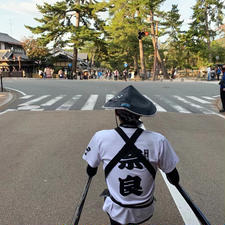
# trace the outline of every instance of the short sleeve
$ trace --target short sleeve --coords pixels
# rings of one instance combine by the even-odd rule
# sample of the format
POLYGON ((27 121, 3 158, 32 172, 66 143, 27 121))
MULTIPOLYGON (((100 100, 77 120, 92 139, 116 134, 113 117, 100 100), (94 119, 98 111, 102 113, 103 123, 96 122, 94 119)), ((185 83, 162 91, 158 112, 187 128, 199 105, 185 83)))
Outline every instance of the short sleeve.
POLYGON ((94 168, 99 166, 99 165, 101 161, 100 155, 99 152, 100 151, 99 146, 99 141, 96 133, 92 138, 88 145, 82 158, 92 167, 94 168))
POLYGON ((159 167, 163 172, 168 173, 175 169, 176 165, 179 161, 179 159, 168 140, 164 137, 163 141, 162 139, 160 145, 159 162, 159 167))

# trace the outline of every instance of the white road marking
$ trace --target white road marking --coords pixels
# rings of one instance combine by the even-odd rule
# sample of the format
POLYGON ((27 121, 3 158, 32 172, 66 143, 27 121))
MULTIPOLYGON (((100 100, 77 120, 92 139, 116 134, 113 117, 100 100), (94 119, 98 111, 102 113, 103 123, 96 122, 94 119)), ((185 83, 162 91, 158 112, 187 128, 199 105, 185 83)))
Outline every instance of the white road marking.
MULTIPOLYGON (((175 186, 169 183, 166 177, 165 173, 160 170, 159 170, 167 186, 174 201, 178 209, 185 224, 186 225, 201 225, 192 210, 186 202, 185 200, 179 192, 175 187, 175 186)), ((145 126, 142 124, 141 128, 145 130, 146 130, 145 126)))
POLYGON ((19 107, 16 109, 20 111, 26 110, 29 110, 40 109, 40 106, 38 105, 24 105, 19 107))
POLYGON ((194 96, 185 96, 200 103, 205 104, 210 104, 211 102, 204 100, 194 96))
POLYGON ((107 94, 106 97, 105 102, 107 102, 115 96, 112 94, 107 94))
POLYGON ((50 96, 51 95, 44 95, 39 97, 24 103, 20 104, 19 105, 19 106, 23 106, 30 105, 39 101, 41 101, 41 100, 46 98, 50 96))
POLYGON ((185 99, 179 96, 174 95, 174 97, 180 101, 182 101, 182 102, 191 106, 198 109, 200 111, 205 114, 216 114, 216 113, 201 106, 188 101, 185 99))
POLYGON ((0 112, 0 115, 2 115, 8 112, 18 111, 15 109, 8 109, 2 112, 0 112))
POLYGON ((82 110, 93 110, 98 98, 98 95, 91 95, 88 99, 84 105, 81 109, 82 110))
POLYGON ((165 98, 163 98, 161 97, 163 101, 164 101, 169 105, 176 110, 181 113, 192 113, 190 111, 186 109, 179 105, 178 105, 171 101, 165 98))
MULTIPOLYGON (((115 96, 112 94, 108 94, 106 95, 105 104, 107 102, 115 96)), ((111 109, 105 108, 105 110, 109 110, 111 109)), ((104 108, 104 106, 101 107, 104 108)))
POLYGON ((64 95, 60 95, 50 100, 45 103, 41 104, 41 106, 50 106, 54 104, 58 101, 62 99, 62 98, 66 96, 64 95))
POLYGON ((160 170, 159 170, 168 188, 175 203, 178 209, 185 224, 186 225, 201 225, 201 224, 196 216, 193 212, 192 210, 185 200, 179 192, 175 187, 175 186, 169 183, 166 177, 165 173, 160 170))
POLYGON ((58 111, 68 111, 75 103, 78 99, 81 99, 79 98, 83 95, 75 95, 74 97, 66 102, 56 109, 58 111))
POLYGON ((22 97, 19 98, 22 99, 28 99, 34 96, 32 95, 26 95, 22 97))
POLYGON ((211 96, 216 98, 219 97, 220 97, 220 95, 214 95, 216 96, 211 96))
POLYGON ((18 92, 24 96, 27 94, 17 89, 12 88, 8 87, 5 88, 11 90, 18 92))
POLYGON ((156 106, 157 110, 157 111, 162 112, 167 112, 167 110, 162 107, 151 99, 146 95, 143 95, 149 100, 156 106))
POLYGON ((202 96, 202 98, 209 100, 215 100, 215 98, 206 96, 202 96))

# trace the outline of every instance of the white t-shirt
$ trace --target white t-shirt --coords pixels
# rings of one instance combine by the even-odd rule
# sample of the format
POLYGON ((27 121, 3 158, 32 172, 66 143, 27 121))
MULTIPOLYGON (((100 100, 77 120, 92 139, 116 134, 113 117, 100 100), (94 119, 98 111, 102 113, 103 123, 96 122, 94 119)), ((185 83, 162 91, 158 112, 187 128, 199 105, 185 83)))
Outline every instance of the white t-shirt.
MULTIPOLYGON (((139 204, 149 200, 153 199, 155 184, 154 180, 152 176, 144 165, 136 160, 134 156, 130 155, 128 157, 121 159, 109 174, 106 180, 107 186, 111 195, 119 202, 123 204, 139 204)), ((170 172, 175 168, 177 163, 179 160, 176 154, 167 139, 162 135, 158 133, 146 130, 144 130, 135 143, 136 147, 141 150, 143 154, 155 169, 156 172, 158 167, 159 168, 166 173, 170 172)), ((92 138, 82 158, 92 167, 98 167, 101 161, 103 163, 103 170, 107 165, 123 147, 125 143, 118 133, 113 129, 109 130, 104 130, 96 132, 92 138)), ((125 208, 120 206, 111 200, 111 198, 107 197, 103 206, 103 210, 109 214, 112 219, 122 224, 133 223, 139 223, 149 218, 153 214, 154 204, 151 205, 145 208, 125 208)), ((128 137, 130 138, 136 129, 134 128, 127 128, 121 127, 128 137)))

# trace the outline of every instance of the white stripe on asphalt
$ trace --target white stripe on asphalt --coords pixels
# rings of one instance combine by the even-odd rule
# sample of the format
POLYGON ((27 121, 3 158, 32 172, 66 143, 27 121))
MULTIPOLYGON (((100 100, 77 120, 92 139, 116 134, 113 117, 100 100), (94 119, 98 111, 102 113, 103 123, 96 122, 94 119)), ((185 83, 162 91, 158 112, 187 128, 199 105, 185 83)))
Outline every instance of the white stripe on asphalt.
POLYGON ((216 113, 203 107, 199 105, 197 105, 188 101, 185 99, 179 96, 174 95, 174 97, 180 101, 193 107, 198 109, 200 111, 205 114, 216 114, 216 113))
POLYGON ((0 115, 2 115, 8 112, 18 111, 15 109, 8 109, 2 112, 0 112, 0 115))
POLYGON ((107 102, 115 96, 112 94, 107 94, 106 97, 105 102, 107 102))
MULTIPOLYGON (((175 187, 175 186, 169 183, 164 172, 163 172, 159 169, 160 172, 167 186, 174 201, 178 209, 185 224, 186 225, 201 225, 198 220, 197 218, 190 207, 182 196, 179 192, 175 187)), ((142 124, 141 128, 145 130, 146 130, 143 124, 142 124)))
POLYGON ((167 112, 167 110, 162 107, 151 99, 146 95, 143 95, 149 100, 156 106, 157 110, 157 111, 162 112, 167 112))
POLYGON ((43 99, 48 97, 51 95, 44 95, 39 97, 24 103, 23 103, 18 106, 24 106, 32 104, 42 100, 43 99))
POLYGON ((168 188, 175 203, 178 209, 185 224, 186 225, 201 225, 201 224, 196 216, 193 212, 192 210, 185 200, 179 192, 175 187, 175 186, 169 183, 166 177, 165 173, 160 170, 159 170, 168 188))
POLYGON ((220 95, 214 95, 216 96, 211 96, 216 98, 219 97, 220 97, 220 95))
POLYGON ((32 95, 26 95, 22 97, 19 98, 22 99, 28 99, 34 96, 32 95))
POLYGON ((19 90, 13 88, 7 87, 5 88, 8 89, 18 92, 24 96, 27 94, 19 90))
POLYGON ((50 106, 54 104, 58 101, 62 99, 62 98, 66 96, 64 95, 60 95, 50 100, 45 103, 41 104, 41 106, 50 106))
POLYGON ((185 96, 187 97, 198 102, 203 104, 207 104, 212 103, 207 101, 194 96, 185 96))
POLYGON ((215 100, 215 98, 206 96, 202 96, 202 98, 209 100, 215 100))
POLYGON ((177 111, 181 113, 191 113, 191 112, 179 105, 178 105, 171 101, 165 98, 163 98, 161 97, 164 102, 165 102, 177 111))
MULTIPOLYGON (((106 95, 105 104, 107 102, 115 96, 112 94, 108 94, 106 95)), ((111 109, 105 108, 105 110, 109 110, 111 109)), ((103 107, 103 106, 102 105, 102 107, 103 107)))
POLYGON ((75 95, 73 98, 66 102, 56 109, 58 111, 68 111, 75 103, 78 99, 81 99, 79 98, 83 95, 75 95))
POLYGON ((91 95, 88 99, 84 105, 81 109, 82 110, 93 110, 98 98, 98 95, 91 95))

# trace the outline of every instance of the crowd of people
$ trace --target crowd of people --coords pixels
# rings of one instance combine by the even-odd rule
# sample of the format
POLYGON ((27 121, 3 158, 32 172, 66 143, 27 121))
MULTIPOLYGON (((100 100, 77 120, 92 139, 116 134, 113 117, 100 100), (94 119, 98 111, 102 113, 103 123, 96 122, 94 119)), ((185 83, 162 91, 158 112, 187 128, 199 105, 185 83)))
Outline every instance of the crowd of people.
POLYGON ((210 66, 207 68, 207 79, 208 81, 213 80, 220 80, 220 76, 222 75, 222 66, 218 66, 214 67, 210 66))

